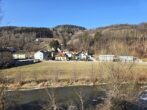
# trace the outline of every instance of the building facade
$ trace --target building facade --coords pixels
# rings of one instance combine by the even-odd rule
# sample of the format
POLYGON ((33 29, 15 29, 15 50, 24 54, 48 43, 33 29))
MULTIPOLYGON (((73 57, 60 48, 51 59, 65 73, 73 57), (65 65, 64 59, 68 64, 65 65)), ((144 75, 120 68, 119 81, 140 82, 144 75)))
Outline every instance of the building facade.
POLYGON ((119 61, 124 62, 133 62, 137 60, 138 59, 133 56, 118 56, 119 61))
POLYGON ((114 55, 99 55, 99 61, 113 61, 117 60, 117 57, 114 55))
POLYGON ((43 51, 39 51, 34 54, 34 59, 42 61, 43 60, 49 59, 48 58, 47 52, 43 51))
POLYGON ((26 59, 26 57, 27 59, 26 54, 22 53, 17 53, 13 54, 13 59, 26 59))

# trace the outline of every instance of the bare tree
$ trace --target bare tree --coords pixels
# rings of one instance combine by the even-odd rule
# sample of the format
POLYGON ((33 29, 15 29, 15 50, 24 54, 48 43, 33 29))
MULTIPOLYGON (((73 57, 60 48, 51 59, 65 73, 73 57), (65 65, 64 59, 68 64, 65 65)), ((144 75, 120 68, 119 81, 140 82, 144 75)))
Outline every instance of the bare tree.
MULTIPOLYGON (((5 76, 2 69, 1 71, 0 69, 0 110, 6 110, 6 92, 5 92, 7 88, 7 81, 5 76)), ((0 0, 0 23, 1 25, 2 16, 3 18, 2 8, 1 4, 2 0, 0 0)), ((4 46, 0 45, 0 49, 1 48, 4 46)))
POLYGON ((7 104, 6 93, 8 82, 3 72, 2 71, 1 69, 0 72, 0 110, 6 110, 7 104))
POLYGON ((48 92, 48 96, 50 100, 51 104, 51 107, 54 109, 52 110, 57 110, 57 108, 58 108, 56 104, 56 100, 55 95, 53 90, 50 92, 48 92))
POLYGON ((55 93, 54 89, 53 88, 50 90, 49 91, 47 87, 45 90, 48 96, 48 100, 46 105, 45 103, 45 107, 44 105, 43 110, 62 110, 63 108, 57 104, 55 93))
POLYGON ((84 95, 81 89, 77 90, 74 90, 74 91, 80 102, 80 110, 84 110, 84 104, 85 98, 84 100, 84 95))
POLYGON ((121 109, 120 105, 122 100, 127 100, 132 98, 132 94, 135 88, 136 80, 136 76, 134 70, 133 72, 133 68, 134 64, 132 63, 106 63, 108 64, 104 64, 105 68, 103 68, 103 74, 106 74, 107 77, 104 78, 105 82, 109 85, 108 88, 109 90, 107 92, 107 101, 106 99, 105 104, 102 108, 102 110, 111 110, 109 109, 113 108, 113 110, 123 110, 123 106, 124 107, 123 105, 121 109), (117 100, 119 101, 114 101, 117 100))
POLYGON ((71 102, 68 106, 68 110, 77 110, 76 104, 75 106, 73 103, 72 104, 71 102))

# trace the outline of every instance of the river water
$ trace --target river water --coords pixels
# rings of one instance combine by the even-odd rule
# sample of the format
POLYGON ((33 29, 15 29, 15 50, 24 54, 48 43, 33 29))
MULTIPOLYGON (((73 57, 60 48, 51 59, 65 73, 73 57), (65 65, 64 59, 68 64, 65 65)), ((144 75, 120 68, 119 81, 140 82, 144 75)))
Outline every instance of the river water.
MULTIPOLYGON (((65 109, 63 110, 67 110, 68 107, 67 106, 71 104, 78 106, 79 110, 80 108, 80 97, 78 96, 81 96, 84 102, 84 107, 87 108, 94 107, 98 105, 99 104, 103 103, 104 100, 107 99, 107 94, 106 96, 107 89, 106 91, 105 87, 99 86, 79 86, 75 87, 64 87, 56 88, 40 89, 28 90, 10 91, 7 92, 7 97, 9 105, 8 110, 42 110, 43 107, 47 105, 47 103, 51 102, 51 101, 55 100, 55 103, 59 106, 63 106, 61 107, 65 109)), ((136 107, 132 109, 132 110, 136 108, 136 110, 139 110, 136 107)))

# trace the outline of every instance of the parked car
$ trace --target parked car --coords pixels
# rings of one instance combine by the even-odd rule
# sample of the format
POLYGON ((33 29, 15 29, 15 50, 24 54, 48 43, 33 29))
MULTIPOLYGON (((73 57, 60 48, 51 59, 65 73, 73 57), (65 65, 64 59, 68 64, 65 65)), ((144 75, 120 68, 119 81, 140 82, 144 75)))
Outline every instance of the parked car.
POLYGON ((147 90, 145 90, 139 95, 138 99, 138 103, 139 105, 142 109, 143 110, 147 110, 147 90))

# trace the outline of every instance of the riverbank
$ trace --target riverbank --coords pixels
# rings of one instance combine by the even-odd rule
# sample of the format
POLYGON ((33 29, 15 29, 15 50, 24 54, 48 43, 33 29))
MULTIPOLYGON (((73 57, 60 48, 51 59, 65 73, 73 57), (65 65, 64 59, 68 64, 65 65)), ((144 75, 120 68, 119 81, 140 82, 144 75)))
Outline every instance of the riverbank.
MULTIPOLYGON (((92 86, 90 87, 99 86, 107 86, 111 84, 112 83, 99 83, 97 80, 95 83, 85 80, 86 81, 82 80, 84 81, 69 82, 68 81, 66 82, 67 81, 61 82, 63 81, 51 83, 48 81, 38 82, 40 83, 34 82, 36 81, 30 82, 24 82, 21 84, 17 83, 15 84, 11 83, 13 84, 9 84, 5 85, 6 90, 9 91, 23 91, 36 90, 48 88, 56 88, 69 87, 84 86, 92 86)), ((137 85, 142 85, 142 88, 146 89, 147 82, 144 82, 140 83, 132 83, 132 86, 137 85)), ((126 85, 128 84, 129 86, 129 82, 122 82, 121 85, 126 85)), ((3 87, 2 83, 0 86, 1 87, 3 87)))

